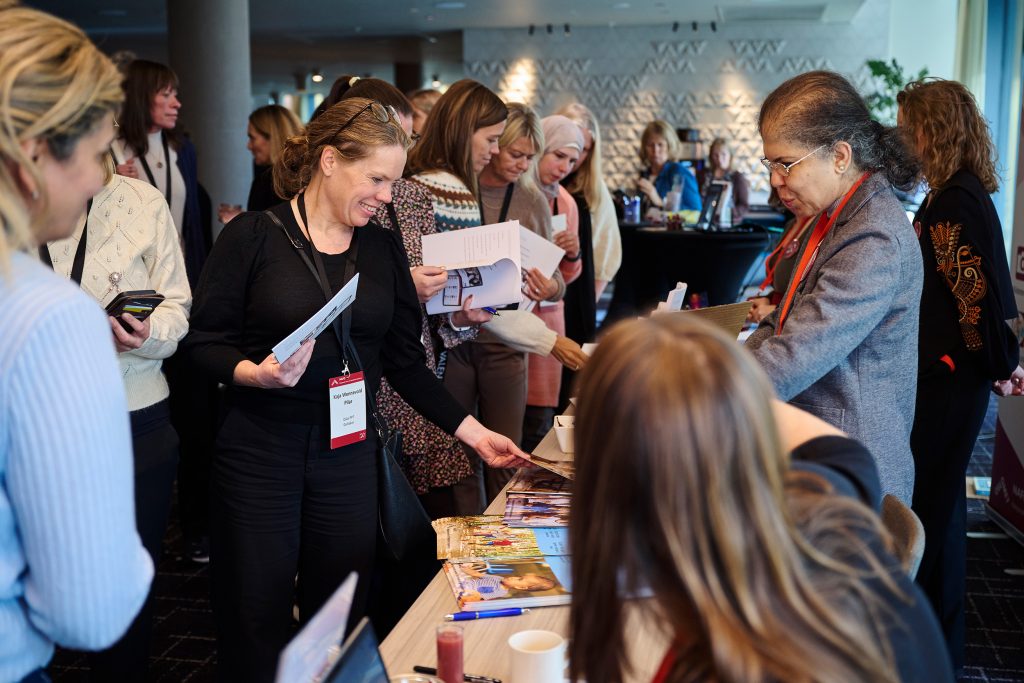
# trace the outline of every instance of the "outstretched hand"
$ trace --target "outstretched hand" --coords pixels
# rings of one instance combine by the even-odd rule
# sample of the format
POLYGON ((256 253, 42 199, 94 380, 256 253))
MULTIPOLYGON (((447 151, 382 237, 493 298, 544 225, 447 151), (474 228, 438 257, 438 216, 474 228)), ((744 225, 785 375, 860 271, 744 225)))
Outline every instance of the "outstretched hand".
POLYGON ((529 456, 515 445, 508 437, 487 429, 472 416, 467 416, 456 431, 455 435, 459 440, 473 448, 481 458, 491 467, 500 468, 525 467, 530 465, 529 456))

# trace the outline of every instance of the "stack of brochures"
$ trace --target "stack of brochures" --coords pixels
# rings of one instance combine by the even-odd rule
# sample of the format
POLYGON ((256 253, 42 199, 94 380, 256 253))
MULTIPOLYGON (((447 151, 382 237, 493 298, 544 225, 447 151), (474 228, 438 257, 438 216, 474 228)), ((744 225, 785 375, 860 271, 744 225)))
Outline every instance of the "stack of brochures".
POLYGON ((568 544, 568 517, 571 481, 540 468, 519 469, 509 486, 505 516, 448 517, 433 522, 437 537, 437 558, 445 560, 444 571, 461 610, 476 611, 518 607, 537 607, 569 604, 571 583, 568 544))

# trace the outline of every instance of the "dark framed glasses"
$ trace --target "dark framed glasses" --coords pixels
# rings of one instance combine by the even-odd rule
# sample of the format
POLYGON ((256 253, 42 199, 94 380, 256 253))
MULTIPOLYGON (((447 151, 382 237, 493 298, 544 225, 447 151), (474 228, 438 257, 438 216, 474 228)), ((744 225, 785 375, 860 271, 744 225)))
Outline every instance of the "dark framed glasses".
POLYGON ((361 115, 368 110, 372 113, 377 120, 382 123, 387 123, 393 119, 400 128, 400 122, 397 111, 392 105, 384 105, 376 101, 372 101, 359 110, 340 126, 333 137, 336 138, 361 115))

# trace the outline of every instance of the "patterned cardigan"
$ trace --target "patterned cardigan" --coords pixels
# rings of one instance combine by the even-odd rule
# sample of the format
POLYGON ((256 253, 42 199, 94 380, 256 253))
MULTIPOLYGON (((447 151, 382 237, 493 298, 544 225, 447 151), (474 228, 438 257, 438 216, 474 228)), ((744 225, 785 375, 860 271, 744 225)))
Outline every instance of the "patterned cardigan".
MULTIPOLYGON (((425 494, 430 488, 450 486, 473 472, 467 456, 457 440, 429 421, 408 405, 383 378, 377 399, 382 414, 391 428, 403 431, 403 469, 418 494, 425 494)), ((411 267, 422 265, 421 235, 437 233, 432 195, 421 185, 405 179, 394 182, 392 193, 392 201, 398 221, 403 244, 411 267)), ((478 328, 474 327, 464 332, 456 332, 449 326, 445 315, 428 315, 421 304, 421 338, 426 354, 428 367, 436 373, 438 357, 442 349, 448 349, 476 337, 478 328)), ((374 221, 386 228, 395 229, 385 207, 380 207, 374 221)))

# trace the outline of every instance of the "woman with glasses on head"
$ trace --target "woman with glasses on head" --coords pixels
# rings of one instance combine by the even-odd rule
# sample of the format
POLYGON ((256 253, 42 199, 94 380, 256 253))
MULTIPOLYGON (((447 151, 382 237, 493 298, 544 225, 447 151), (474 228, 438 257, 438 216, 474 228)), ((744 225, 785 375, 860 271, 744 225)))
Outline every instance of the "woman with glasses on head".
POLYGON ((229 407, 219 437, 213 472, 212 560, 215 564, 213 594, 218 626, 218 663, 224 680, 272 681, 278 654, 291 636, 291 616, 296 574, 300 621, 307 622, 351 570, 361 576, 349 620, 354 625, 365 611, 377 537, 377 437, 368 409, 361 421, 340 399, 328 400, 329 381, 342 379, 363 393, 352 400, 365 401, 384 377, 411 406, 498 467, 518 466, 520 452, 508 439, 487 430, 456 403, 426 366, 421 340, 421 315, 415 289, 397 233, 369 223, 403 172, 409 140, 392 110, 364 98, 351 98, 330 108, 308 126, 304 135, 290 139, 275 169, 275 187, 291 200, 263 213, 246 213, 224 228, 195 294, 191 331, 185 343, 198 363, 228 387, 229 407), (355 302, 316 339, 307 339, 292 356, 279 359, 270 351, 358 274, 355 302))
POLYGON ((746 343, 773 382, 779 397, 829 422, 863 443, 877 459, 884 490, 910 505, 915 469, 909 448, 917 370, 917 336, 922 275, 921 255, 912 228, 891 187, 910 187, 916 183, 917 164, 897 130, 872 121, 863 99, 846 79, 836 73, 819 71, 803 74, 783 83, 763 102, 758 123, 763 142, 765 164, 782 203, 799 218, 812 217, 811 233, 799 252, 789 286, 779 306, 763 320, 746 343))
POLYGON ((690 316, 662 316, 616 325, 603 339, 580 379, 576 434, 577 460, 570 515, 573 599, 569 623, 570 680, 598 683, 644 680, 663 683, 688 681, 858 683, 953 682, 934 616, 909 577, 890 536, 873 510, 880 500, 880 481, 872 456, 863 446, 825 422, 774 399, 771 384, 754 358, 719 329, 690 316), (641 658, 628 647, 639 631, 658 655, 641 658))
POLYGON ((925 527, 925 549, 917 579, 930 599, 943 629, 956 668, 962 668, 964 657, 966 585, 966 497, 963 479, 993 391, 1002 395, 1023 393, 1024 370, 1020 369, 1018 341, 1006 321, 1018 317, 999 219, 990 195, 999 188, 995 152, 985 120, 971 92, 956 81, 932 80, 913 82, 897 95, 899 124, 922 160, 922 174, 931 189, 914 220, 924 264, 925 279, 920 305, 921 316, 916 407, 911 443, 916 466, 913 508, 925 527))
POLYGON ((0 373, 0 680, 48 682, 45 667, 56 645, 93 651, 109 646, 123 634, 146 600, 154 566, 136 531, 131 438, 124 382, 115 356, 110 323, 94 299, 26 254, 40 244, 69 237, 109 174, 107 151, 115 136, 114 115, 123 100, 118 71, 79 28, 47 14, 8 2, 0 3, 0 71, 4 79, 0 102, 5 121, 0 133, 0 373))

